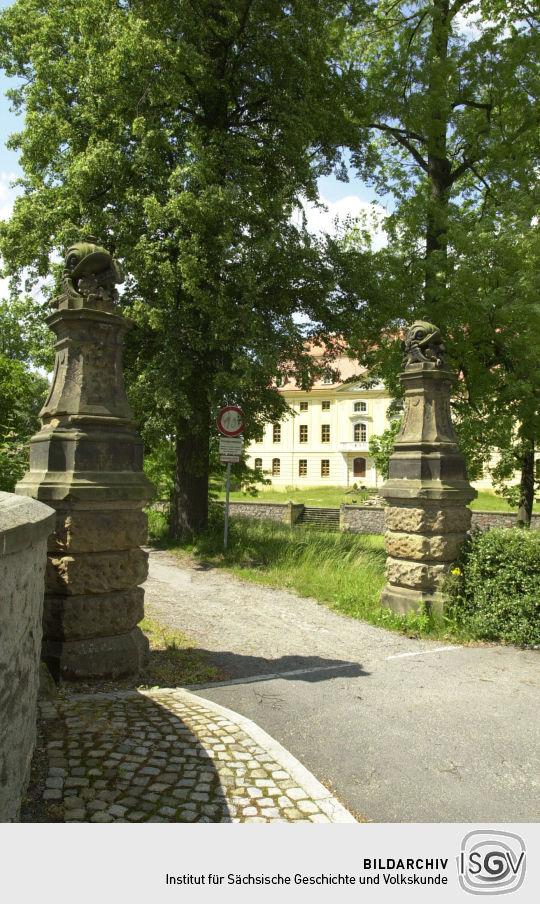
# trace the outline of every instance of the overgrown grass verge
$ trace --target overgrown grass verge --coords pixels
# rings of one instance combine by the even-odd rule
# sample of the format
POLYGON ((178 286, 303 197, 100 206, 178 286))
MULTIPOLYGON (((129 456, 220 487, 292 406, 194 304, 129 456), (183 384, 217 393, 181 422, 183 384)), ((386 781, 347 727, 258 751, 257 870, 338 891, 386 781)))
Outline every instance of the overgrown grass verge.
POLYGON ((154 617, 151 607, 146 606, 146 616, 138 625, 149 640, 150 650, 148 663, 139 676, 138 687, 150 688, 159 687, 173 687, 221 680, 226 676, 207 661, 205 655, 196 649, 193 641, 182 632, 164 625, 154 617))
MULTIPOLYGON (((230 520, 227 552, 223 553, 223 520, 214 512, 208 527, 197 536, 177 544, 164 544, 178 555, 190 557, 229 571, 241 578, 257 583, 295 591, 302 596, 309 596, 337 611, 372 624, 410 635, 465 643, 468 638, 467 631, 454 619, 439 620, 427 615, 399 616, 380 606, 380 593, 385 581, 385 554, 383 536, 323 532, 306 526, 289 527, 271 522, 234 518, 230 520)), ((164 520, 154 519, 158 542, 164 535, 164 520)))

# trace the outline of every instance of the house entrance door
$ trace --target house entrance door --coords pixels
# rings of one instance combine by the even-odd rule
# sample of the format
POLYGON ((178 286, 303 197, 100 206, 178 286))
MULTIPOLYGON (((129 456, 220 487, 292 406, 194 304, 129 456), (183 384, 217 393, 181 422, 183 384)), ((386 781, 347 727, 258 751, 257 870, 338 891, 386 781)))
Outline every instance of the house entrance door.
POLYGON ((366 459, 362 457, 358 457, 354 459, 353 466, 353 476, 356 478, 366 478, 366 459))

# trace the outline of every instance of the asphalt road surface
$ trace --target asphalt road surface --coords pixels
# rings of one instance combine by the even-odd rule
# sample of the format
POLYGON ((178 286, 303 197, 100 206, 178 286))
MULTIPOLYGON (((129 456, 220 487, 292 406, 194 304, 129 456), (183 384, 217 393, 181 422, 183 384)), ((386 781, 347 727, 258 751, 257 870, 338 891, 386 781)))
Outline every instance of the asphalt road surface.
POLYGON ((151 552, 145 604, 162 621, 185 632, 230 678, 225 682, 197 688, 196 693, 251 718, 290 751, 358 817, 375 822, 537 822, 540 817, 540 652, 493 645, 461 647, 404 637, 332 612, 315 600, 241 581, 218 569, 184 566, 169 553, 151 552))

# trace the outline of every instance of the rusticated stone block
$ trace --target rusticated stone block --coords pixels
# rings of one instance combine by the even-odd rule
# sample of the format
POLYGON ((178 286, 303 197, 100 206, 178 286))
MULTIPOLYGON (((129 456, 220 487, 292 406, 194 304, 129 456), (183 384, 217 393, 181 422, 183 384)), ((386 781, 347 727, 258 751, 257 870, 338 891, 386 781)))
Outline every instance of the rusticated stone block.
POLYGON ((463 505, 458 506, 450 505, 439 506, 428 505, 421 507, 414 507, 389 505, 385 510, 385 517, 386 529, 390 531, 428 533, 465 533, 469 530, 471 521, 471 511, 463 505))
POLYGON ((465 538, 465 534, 422 534, 387 532, 385 536, 385 547, 389 556, 406 559, 448 562, 453 561, 457 558, 461 546, 465 538))
POLYGON ((69 511, 58 511, 55 530, 49 540, 49 553, 56 554, 87 552, 99 552, 109 550, 125 550, 145 544, 147 537, 147 514, 138 508, 116 511, 100 510, 96 511, 77 509, 69 511))
POLYGON ((43 625, 45 635, 52 640, 80 639, 126 633, 138 624, 144 616, 144 593, 143 588, 137 587, 129 590, 90 596, 45 596, 43 625))
POLYGON ((103 637, 96 637, 80 640, 57 641, 45 639, 43 645, 42 656, 55 679, 82 680, 104 676, 117 677, 137 673, 144 663, 148 653, 148 640, 136 626, 126 634, 103 637))
POLYGON ((386 567, 386 575, 388 584, 429 590, 434 589, 442 584, 449 567, 447 564, 392 558, 388 557, 386 567))
POLYGON ((421 614, 426 611, 442 615, 444 607, 444 596, 442 592, 422 589, 393 586, 387 584, 381 594, 381 605, 389 607, 395 614, 406 615, 410 612, 421 614))
POLYGON ((79 553, 75 556, 70 555, 61 557, 49 556, 46 577, 46 592, 51 595, 57 594, 74 596, 78 595, 99 594, 128 589, 144 582, 148 571, 148 555, 142 548, 117 552, 97 553, 79 553))

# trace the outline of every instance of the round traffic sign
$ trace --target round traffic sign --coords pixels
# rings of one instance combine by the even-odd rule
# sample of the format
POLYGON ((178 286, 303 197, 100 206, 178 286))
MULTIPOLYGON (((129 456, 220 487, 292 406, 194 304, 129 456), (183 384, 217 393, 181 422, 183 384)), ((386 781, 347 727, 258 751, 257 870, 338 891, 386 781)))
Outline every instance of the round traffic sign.
POLYGON ((217 420, 217 425, 220 432, 226 436, 237 436, 242 433, 245 425, 245 419, 242 410, 236 406, 227 406, 220 410, 217 420))

